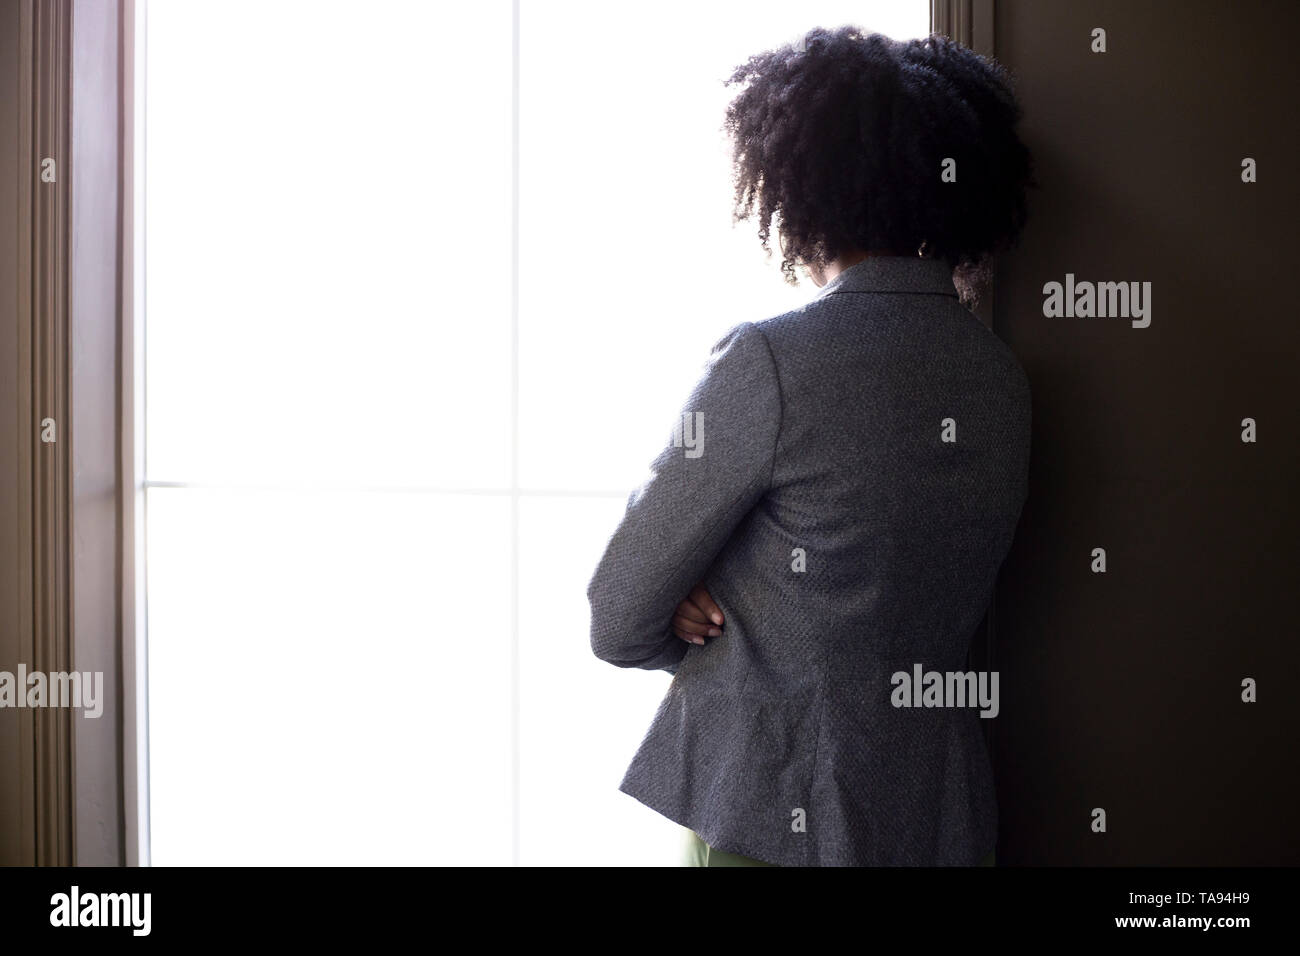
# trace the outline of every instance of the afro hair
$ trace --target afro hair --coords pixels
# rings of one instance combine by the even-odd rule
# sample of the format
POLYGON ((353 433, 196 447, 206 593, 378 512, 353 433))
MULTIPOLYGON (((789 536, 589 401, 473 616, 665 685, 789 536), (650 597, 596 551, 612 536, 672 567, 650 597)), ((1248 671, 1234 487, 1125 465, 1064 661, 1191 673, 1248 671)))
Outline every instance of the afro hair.
POLYGON ((1016 244, 1026 218, 1026 188, 1034 185, 1030 153, 1015 131, 1021 115, 1008 74, 999 65, 940 35, 903 42, 852 27, 810 30, 801 41, 754 55, 725 81, 741 88, 728 107, 724 127, 732 142, 736 223, 756 216, 761 243, 767 253, 774 222, 778 233, 786 280, 797 285, 796 264, 823 266, 846 254, 923 255, 948 261, 962 300, 973 306, 990 275, 993 255, 1016 244))

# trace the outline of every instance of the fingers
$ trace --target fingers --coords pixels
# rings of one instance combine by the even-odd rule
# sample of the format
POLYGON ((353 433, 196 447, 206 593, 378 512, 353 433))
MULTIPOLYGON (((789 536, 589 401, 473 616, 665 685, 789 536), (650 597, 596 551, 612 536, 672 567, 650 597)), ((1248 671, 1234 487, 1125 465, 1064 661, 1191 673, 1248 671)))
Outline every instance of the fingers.
POLYGON ((724 624, 724 615, 708 593, 701 585, 697 585, 691 592, 688 599, 704 612, 713 623, 720 627, 724 624))
POLYGON ((674 626, 673 629, 674 634, 684 641, 691 644, 702 645, 705 643, 705 638, 688 633, 674 626))
POLYGON ((705 612, 688 598, 682 601, 675 610, 673 614, 682 616, 699 623, 707 625, 711 625, 709 617, 705 612))
POLYGON ((675 614, 672 623, 673 630, 679 637, 692 643, 701 644, 705 643, 704 638, 708 636, 721 636, 721 630, 708 622, 701 622, 681 614, 679 605, 679 613, 675 614))
POLYGON ((701 586, 697 585, 686 600, 682 601, 675 610, 672 625, 673 632, 681 639, 697 645, 704 645, 706 637, 716 637, 722 635, 723 614, 706 590, 701 586))

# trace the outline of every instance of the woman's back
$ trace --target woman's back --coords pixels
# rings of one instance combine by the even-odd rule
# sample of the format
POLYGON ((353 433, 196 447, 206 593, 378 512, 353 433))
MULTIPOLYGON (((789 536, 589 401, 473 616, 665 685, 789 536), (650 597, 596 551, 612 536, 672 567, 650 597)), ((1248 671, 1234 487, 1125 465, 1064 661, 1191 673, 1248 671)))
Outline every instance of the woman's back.
POLYGON ((750 56, 727 80, 739 89, 724 119, 732 144, 736 220, 755 220, 763 248, 779 247, 787 278, 804 271, 823 291, 801 310, 734 327, 718 344, 649 480, 635 493, 589 584, 592 649, 618 666, 669 670, 676 675, 622 783, 622 790, 695 832, 714 848, 776 864, 976 864, 994 848, 997 815, 991 770, 979 725, 997 712, 996 675, 967 673, 964 660, 1026 499, 1031 400, 1026 376, 1009 349, 964 307, 985 289, 995 256, 1015 245, 1025 220, 1033 163, 1016 130, 1020 115, 1009 76, 996 64, 941 36, 900 42, 850 26, 810 30, 801 40, 750 56))
POLYGON ((911 697, 915 672, 963 673, 971 635, 984 611, 1025 499, 1031 397, 1023 371, 1002 342, 957 301, 947 266, 934 260, 887 257, 866 260, 838 275, 808 307, 729 332, 682 413, 702 424, 695 458, 674 442, 656 460, 653 477, 636 493, 591 582, 592 644, 599 657, 626 666, 665 666, 677 674, 621 786, 624 791, 698 833, 713 847, 785 865, 972 864, 992 848, 996 814, 990 770, 979 730, 979 678, 951 682, 970 696, 963 706, 923 707, 922 687, 911 697), (666 629, 673 604, 700 580, 725 614, 725 632, 702 646, 684 644, 666 629))

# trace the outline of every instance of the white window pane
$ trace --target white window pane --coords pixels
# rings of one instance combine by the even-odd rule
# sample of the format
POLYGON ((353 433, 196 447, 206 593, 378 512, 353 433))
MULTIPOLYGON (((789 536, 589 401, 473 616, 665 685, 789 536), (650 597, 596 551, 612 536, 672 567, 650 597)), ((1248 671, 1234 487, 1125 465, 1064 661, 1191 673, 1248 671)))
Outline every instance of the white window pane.
POLYGON ((510 3, 346 2, 235 0, 186 0, 149 5, 147 81, 148 474, 156 480, 352 482, 476 486, 509 482, 511 38, 510 3))
POLYGON ((669 433, 676 408, 683 401, 713 342, 738 321, 758 320, 794 307, 816 293, 809 283, 794 291, 779 274, 779 253, 769 263, 759 248, 753 223, 731 228, 733 187, 723 123, 726 104, 736 91, 721 82, 751 55, 793 39, 811 27, 855 24, 903 38, 928 34, 929 4, 838 0, 783 2, 666 0, 652 9, 584 0, 521 5, 520 231, 521 483, 530 488, 631 488, 669 433), (583 436, 600 435, 599 448, 584 447, 583 436))
POLYGON ((625 502, 617 498, 579 499, 540 497, 520 501, 520 749, 520 862, 525 865, 679 865, 683 830, 616 789, 670 682, 669 674, 632 669, 620 670, 596 658, 589 648, 586 584, 625 502))
POLYGON ((511 863, 509 498, 501 496, 252 492, 154 488, 148 498, 150 751, 153 862, 160 865, 507 864, 511 863))

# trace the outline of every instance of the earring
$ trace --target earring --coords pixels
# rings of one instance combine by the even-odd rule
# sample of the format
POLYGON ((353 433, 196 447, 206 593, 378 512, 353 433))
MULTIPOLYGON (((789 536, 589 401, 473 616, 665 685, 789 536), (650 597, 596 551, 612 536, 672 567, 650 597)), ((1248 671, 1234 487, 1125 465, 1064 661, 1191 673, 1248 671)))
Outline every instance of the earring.
POLYGON ((925 248, 927 244, 927 241, 923 241, 918 249, 918 257, 924 257, 925 252, 925 248))

